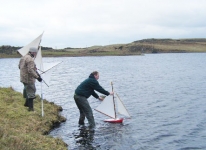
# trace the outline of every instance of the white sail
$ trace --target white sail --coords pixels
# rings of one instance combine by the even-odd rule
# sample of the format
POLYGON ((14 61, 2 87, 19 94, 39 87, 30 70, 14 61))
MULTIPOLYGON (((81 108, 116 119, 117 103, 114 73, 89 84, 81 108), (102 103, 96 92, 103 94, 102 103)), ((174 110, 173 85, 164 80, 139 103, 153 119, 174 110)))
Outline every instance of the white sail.
POLYGON ((41 47, 40 47, 37 53, 35 60, 34 59, 37 68, 40 74, 42 74, 46 72, 60 63, 62 62, 57 62, 43 63, 42 56, 42 54, 41 47))
POLYGON ((41 75, 41 76, 45 83, 48 87, 50 86, 50 82, 51 76, 53 70, 50 70, 48 71, 41 75))
POLYGON ((116 101, 117 103, 117 107, 118 113, 124 115, 128 117, 131 117, 125 107, 123 103, 120 99, 117 93, 116 92, 117 97, 116 101))
POLYGON ((51 69, 61 63, 62 62, 51 62, 47 63, 43 63, 44 69, 45 70, 42 70, 41 74, 43 74, 51 69))
POLYGON ((42 70, 43 71, 44 70, 42 58, 41 47, 40 47, 37 53, 36 57, 34 61, 38 70, 42 70))
POLYGON ((50 63, 43 63, 44 69, 45 70, 41 70, 40 74, 44 80, 45 83, 46 81, 47 86, 49 86, 50 80, 53 70, 52 68, 56 66, 62 62, 52 62, 50 63))
POLYGON ((27 45, 18 50, 19 53, 23 56, 25 56, 29 51, 30 47, 34 47, 38 48, 39 44, 40 44, 43 33, 42 34, 37 37, 37 38, 27 45))
POLYGON ((105 97, 105 98, 101 103, 95 110, 103 114, 115 119, 115 114, 114 105, 112 97, 108 96, 109 97, 105 97))
POLYGON ((130 118, 131 117, 125 107, 123 103, 120 99, 117 93, 116 92, 117 98, 115 96, 115 102, 117 103, 117 107, 115 111, 114 105, 112 97, 106 97, 96 109, 93 109, 99 112, 112 118, 116 119, 115 116, 115 112, 117 110, 118 113, 122 115, 126 116, 130 118))
POLYGON ((60 63, 62 62, 55 62, 47 63, 43 63, 42 54, 41 47, 40 47, 36 56, 35 61, 34 59, 37 69, 37 70, 41 76, 44 81, 44 82, 48 87, 49 85, 49 84, 51 76, 52 70, 49 70, 54 67, 60 63))

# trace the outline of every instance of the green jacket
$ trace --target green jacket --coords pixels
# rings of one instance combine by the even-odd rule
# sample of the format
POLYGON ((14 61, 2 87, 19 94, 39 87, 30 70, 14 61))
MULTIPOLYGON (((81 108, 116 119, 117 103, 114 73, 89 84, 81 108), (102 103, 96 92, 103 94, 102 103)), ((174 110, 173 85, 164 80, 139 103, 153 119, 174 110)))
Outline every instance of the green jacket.
POLYGON ((87 98, 89 98, 91 95, 95 97, 95 98, 99 98, 99 97, 96 92, 95 94, 95 92, 94 90, 95 90, 99 92, 108 96, 110 93, 102 88, 99 84, 99 83, 95 78, 93 74, 90 74, 89 78, 88 78, 85 80, 76 88, 75 93, 76 95, 83 96, 87 98))

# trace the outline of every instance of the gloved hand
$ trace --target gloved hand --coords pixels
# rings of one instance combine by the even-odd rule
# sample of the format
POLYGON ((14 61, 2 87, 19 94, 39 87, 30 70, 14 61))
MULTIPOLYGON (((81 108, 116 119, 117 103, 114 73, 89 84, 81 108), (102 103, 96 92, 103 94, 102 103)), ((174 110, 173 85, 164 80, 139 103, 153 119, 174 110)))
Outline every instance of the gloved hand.
POLYGON ((40 76, 36 79, 40 82, 42 82, 42 78, 40 76))

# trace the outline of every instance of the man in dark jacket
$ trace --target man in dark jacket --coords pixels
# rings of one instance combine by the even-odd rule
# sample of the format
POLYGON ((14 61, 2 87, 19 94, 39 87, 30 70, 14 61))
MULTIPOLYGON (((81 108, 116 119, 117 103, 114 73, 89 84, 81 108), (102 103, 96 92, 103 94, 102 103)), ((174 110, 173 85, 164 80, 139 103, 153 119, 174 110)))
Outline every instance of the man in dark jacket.
POLYGON ((103 94, 109 96, 107 95, 111 95, 115 94, 113 92, 109 92, 102 88, 99 84, 97 80, 99 79, 99 73, 96 71, 95 71, 90 74, 89 78, 88 78, 81 83, 76 89, 75 91, 74 98, 76 104, 80 112, 79 123, 79 125, 84 125, 85 116, 87 119, 89 124, 89 128, 92 129, 95 127, 95 123, 92 110, 89 104, 87 99, 91 96, 91 95, 97 99, 102 100, 103 100, 103 98, 98 96, 97 92, 96 94, 95 91, 95 90, 103 94))

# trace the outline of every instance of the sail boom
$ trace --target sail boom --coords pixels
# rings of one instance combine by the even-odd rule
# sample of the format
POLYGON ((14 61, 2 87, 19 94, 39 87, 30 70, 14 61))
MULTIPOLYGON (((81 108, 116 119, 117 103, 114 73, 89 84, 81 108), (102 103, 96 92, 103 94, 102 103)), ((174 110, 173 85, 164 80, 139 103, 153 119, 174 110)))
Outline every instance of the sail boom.
POLYGON ((115 119, 117 119, 104 113, 96 109, 93 109, 111 118, 115 119))
POLYGON ((43 74, 47 72, 48 71, 61 63, 63 62, 61 61, 62 62, 48 63, 43 63, 44 69, 45 70, 38 69, 41 73, 39 74, 43 74))

